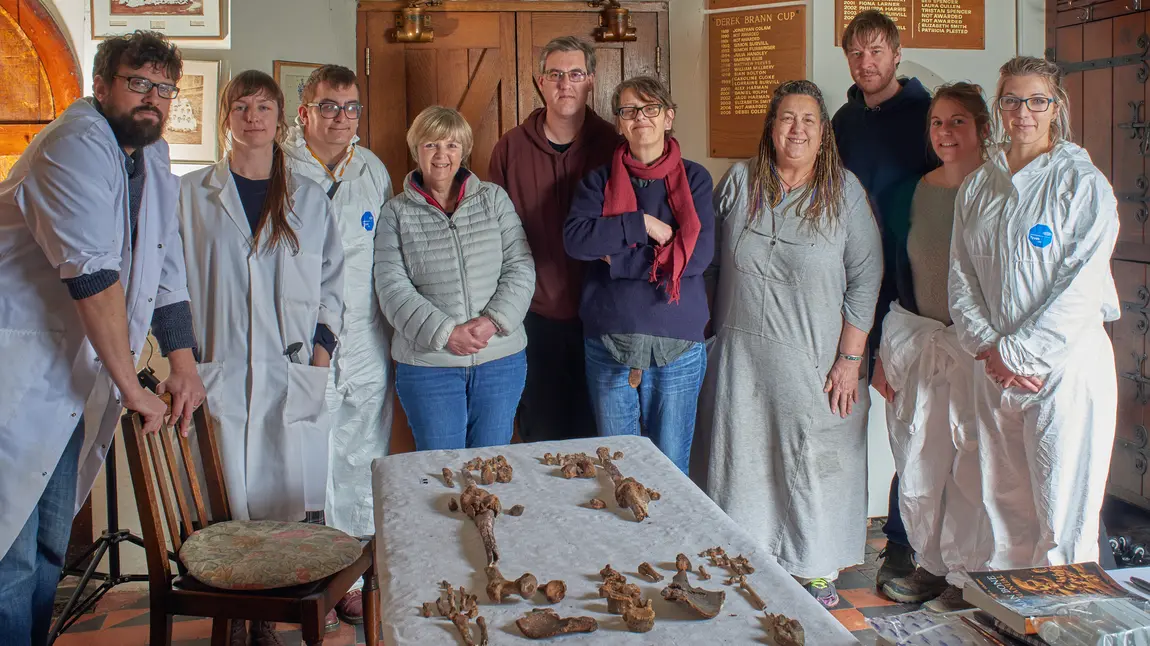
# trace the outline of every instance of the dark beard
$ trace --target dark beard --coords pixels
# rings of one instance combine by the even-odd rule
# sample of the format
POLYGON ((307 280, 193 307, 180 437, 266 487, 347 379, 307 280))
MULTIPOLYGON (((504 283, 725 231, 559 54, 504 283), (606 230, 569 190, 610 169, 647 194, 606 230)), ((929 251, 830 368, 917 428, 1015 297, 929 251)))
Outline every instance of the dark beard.
POLYGON ((105 112, 105 116, 118 142, 122 147, 141 148, 154 143, 160 139, 164 131, 165 120, 159 110, 151 106, 143 105, 135 108, 128 113, 113 115, 105 112), (135 120, 135 115, 146 111, 153 111, 160 119, 155 123, 135 120))

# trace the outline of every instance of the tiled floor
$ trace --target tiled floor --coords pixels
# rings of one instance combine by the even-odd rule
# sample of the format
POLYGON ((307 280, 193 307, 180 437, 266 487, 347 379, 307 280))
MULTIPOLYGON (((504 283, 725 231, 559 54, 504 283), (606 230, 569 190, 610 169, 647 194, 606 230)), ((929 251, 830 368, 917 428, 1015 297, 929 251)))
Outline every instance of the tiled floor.
MULTIPOLYGON (((105 596, 93 612, 84 616, 55 642, 57 646, 142 646, 148 643, 148 600, 145 584, 119 587, 105 596)), ((872 521, 864 565, 840 573, 838 587, 842 601, 831 613, 866 645, 875 644, 875 633, 867 628, 865 618, 910 612, 919 606, 895 604, 875 591, 873 581, 878 568, 878 553, 885 541, 879 529, 881 522, 872 521)), ((211 620, 191 617, 177 617, 173 624, 173 646, 210 645, 211 620)), ((325 646, 350 646, 364 643, 362 628, 341 625, 340 631, 326 635, 325 646)), ((301 637, 297 626, 284 624, 278 627, 284 643, 293 646, 301 643, 301 637)), ((67 593, 62 586, 60 594, 66 597, 67 593)))

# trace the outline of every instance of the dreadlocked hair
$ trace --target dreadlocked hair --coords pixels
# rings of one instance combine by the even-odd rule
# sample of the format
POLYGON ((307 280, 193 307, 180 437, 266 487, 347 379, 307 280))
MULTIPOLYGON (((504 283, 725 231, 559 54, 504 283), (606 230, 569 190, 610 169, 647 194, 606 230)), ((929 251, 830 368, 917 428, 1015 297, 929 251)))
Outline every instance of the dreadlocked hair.
POLYGON ((783 200, 783 189, 776 162, 776 150, 773 135, 781 103, 787 96, 796 95, 809 96, 817 102, 819 108, 821 136, 813 171, 796 204, 797 211, 803 203, 808 205, 798 214, 817 231, 825 224, 836 225, 845 200, 844 196, 845 174, 834 139, 830 118, 821 91, 813 82, 805 80, 783 82, 773 93, 757 155, 750 168, 749 202, 753 219, 760 217, 765 209, 777 207, 783 200))

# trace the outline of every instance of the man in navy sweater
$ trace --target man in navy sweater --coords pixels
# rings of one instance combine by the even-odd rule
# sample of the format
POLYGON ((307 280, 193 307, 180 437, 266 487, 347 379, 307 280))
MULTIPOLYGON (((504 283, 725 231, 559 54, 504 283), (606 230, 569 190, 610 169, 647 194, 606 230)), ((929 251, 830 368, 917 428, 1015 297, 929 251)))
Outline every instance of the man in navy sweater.
MULTIPOLYGON (((876 310, 876 321, 868 341, 869 349, 876 349, 881 336, 881 321, 896 297, 891 238, 878 206, 885 191, 907 179, 920 177, 937 166, 927 135, 927 121, 932 97, 917 78, 896 79, 896 70, 901 58, 898 28, 891 19, 877 10, 868 10, 858 14, 845 29, 841 42, 855 83, 848 91, 848 101, 835 114, 832 121, 836 141, 844 166, 858 177, 867 192, 883 238, 884 275, 876 310)), ((879 590, 888 581, 910 575, 914 570, 913 554, 899 510, 896 475, 890 491, 888 520, 883 529, 888 541, 882 554, 884 562, 875 579, 879 590)))

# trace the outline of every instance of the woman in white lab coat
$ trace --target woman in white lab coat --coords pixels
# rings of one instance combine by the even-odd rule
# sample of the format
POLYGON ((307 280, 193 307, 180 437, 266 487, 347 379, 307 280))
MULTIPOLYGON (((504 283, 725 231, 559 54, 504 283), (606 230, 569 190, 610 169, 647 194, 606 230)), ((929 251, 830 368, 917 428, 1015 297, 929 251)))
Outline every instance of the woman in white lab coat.
POLYGON ((182 177, 179 212, 193 316, 201 354, 199 368, 219 445, 232 516, 239 519, 305 520, 306 512, 323 509, 326 484, 328 430, 321 419, 331 357, 341 327, 343 251, 326 193, 313 181, 289 171, 280 144, 286 133, 283 93, 268 74, 248 70, 235 77, 222 92, 218 122, 225 155, 218 163, 182 177))
POLYGON ((1016 57, 1001 67, 996 106, 1006 143, 963 184, 956 201, 949 280, 949 308, 961 346, 978 360, 971 386, 977 430, 983 504, 988 515, 990 553, 983 569, 1026 568, 1097 560, 1100 514, 1116 423, 1117 387, 1112 346, 1102 324, 1119 318, 1119 306, 1109 263, 1119 229, 1116 199, 1111 186, 1084 149, 1071 142, 1069 107, 1057 65, 1035 57, 1016 57))

